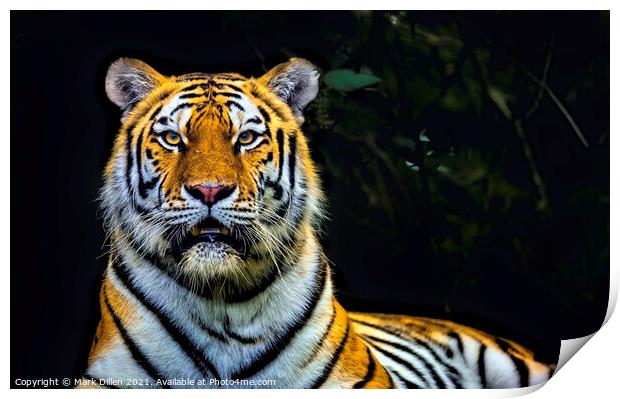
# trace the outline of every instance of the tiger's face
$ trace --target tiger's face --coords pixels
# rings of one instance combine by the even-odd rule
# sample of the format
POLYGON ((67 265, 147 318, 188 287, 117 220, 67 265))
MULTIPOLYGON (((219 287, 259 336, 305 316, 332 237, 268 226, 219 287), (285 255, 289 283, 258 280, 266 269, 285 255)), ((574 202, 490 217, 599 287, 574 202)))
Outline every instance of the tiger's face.
POLYGON ((318 71, 306 60, 293 59, 276 67, 260 78, 246 78, 238 74, 208 74, 198 73, 165 77, 141 61, 121 58, 110 66, 106 79, 106 91, 109 98, 123 110, 122 126, 116 139, 112 156, 107 166, 102 197, 107 223, 118 241, 161 262, 166 268, 198 285, 215 281, 235 281, 238 285, 251 284, 279 262, 293 261, 297 237, 313 227, 320 213, 321 194, 317 176, 308 151, 306 139, 300 129, 303 108, 316 97, 318 86, 318 71))

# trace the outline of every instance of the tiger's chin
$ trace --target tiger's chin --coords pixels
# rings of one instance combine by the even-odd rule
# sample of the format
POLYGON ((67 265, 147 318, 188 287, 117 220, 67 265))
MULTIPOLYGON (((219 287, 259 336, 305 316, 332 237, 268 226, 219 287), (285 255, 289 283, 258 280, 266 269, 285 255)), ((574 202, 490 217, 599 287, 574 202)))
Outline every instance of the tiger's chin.
POLYGON ((214 218, 210 217, 203 220, 193 227, 178 244, 174 247, 172 252, 177 263, 177 272, 185 277, 193 285, 197 288, 213 282, 232 283, 236 285, 247 279, 247 265, 245 261, 247 257, 247 249, 243 241, 235 237, 228 228, 214 218))
POLYGON ((214 241, 212 242, 199 242, 184 252, 178 264, 178 271, 189 279, 198 288, 204 285, 213 282, 237 282, 245 277, 245 263, 238 252, 228 244, 222 242, 214 241))

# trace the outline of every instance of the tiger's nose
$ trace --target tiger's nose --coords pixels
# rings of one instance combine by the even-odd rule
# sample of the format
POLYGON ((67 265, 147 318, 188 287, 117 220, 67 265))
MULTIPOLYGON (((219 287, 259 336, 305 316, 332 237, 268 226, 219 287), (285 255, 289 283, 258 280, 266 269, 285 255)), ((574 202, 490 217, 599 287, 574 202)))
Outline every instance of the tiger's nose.
POLYGON ((202 184, 200 185, 195 185, 187 188, 188 192, 195 198, 201 201, 210 207, 219 201, 229 196, 234 190, 235 186, 226 186, 215 184, 202 184))

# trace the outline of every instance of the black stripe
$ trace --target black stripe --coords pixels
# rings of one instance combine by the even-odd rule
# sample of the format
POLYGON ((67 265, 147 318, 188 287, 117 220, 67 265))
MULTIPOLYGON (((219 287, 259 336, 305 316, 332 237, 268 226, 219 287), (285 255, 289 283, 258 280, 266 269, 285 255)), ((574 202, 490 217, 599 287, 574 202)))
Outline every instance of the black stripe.
POLYGON ((206 80, 211 78, 212 75, 210 74, 199 72, 194 72, 196 73, 191 73, 184 75, 178 77, 177 80, 180 81, 202 80, 206 80))
POLYGON ((191 126, 192 119, 191 115, 187 120, 185 127, 185 131, 187 135, 190 132, 192 125, 191 126))
POLYGON ((273 161, 273 154, 272 152, 268 152, 266 158, 265 158, 261 160, 261 163, 265 165, 266 164, 273 161))
POLYGON ((480 381, 482 388, 487 388, 486 373, 485 355, 487 347, 483 344, 481 342, 479 350, 477 362, 478 368, 478 372, 480 379, 480 381))
POLYGON ((224 343, 228 343, 228 339, 224 336, 218 332, 214 330, 209 326, 205 324, 204 320, 200 317, 193 316, 192 319, 197 325, 198 323, 198 327, 212 337, 219 341, 224 343))
POLYGON ((447 335, 455 340, 456 340, 458 349, 460 353, 464 355, 464 347, 463 342, 459 334, 453 331, 451 333, 450 331, 447 335))
POLYGON ((216 78, 221 79, 233 81, 241 82, 245 82, 248 80, 242 77, 233 75, 226 73, 220 73, 215 76, 216 78))
POLYGON ((529 369, 523 360, 520 359, 511 354, 510 353, 510 357, 514 364, 519 374, 520 384, 521 387, 524 387, 529 386, 529 369))
POLYGON ((170 114, 170 115, 174 115, 177 112, 182 109, 189 108, 193 106, 193 104, 189 103, 181 103, 174 108, 170 114))
POLYGON ((256 89, 251 90, 251 94, 259 100, 263 102, 273 113, 275 113, 278 118, 283 121, 287 121, 287 119, 277 106, 273 104, 271 100, 261 96, 256 89))
POLYGON ((415 366, 408 362, 402 359, 389 351, 365 339, 364 337, 360 336, 366 343, 374 348, 390 359, 400 364, 416 375, 421 381, 428 385, 428 381, 415 366))
MULTIPOLYGON (((133 164, 133 160, 132 141, 133 132, 137 125, 137 122, 133 123, 126 128, 126 154, 127 152, 126 169, 125 173, 126 175, 126 182, 131 204, 140 214, 144 214, 148 211, 142 207, 136 203, 133 193, 133 188, 131 180, 131 169, 133 164)), ((146 111, 146 112, 140 115, 135 117, 135 120, 140 120, 146 116, 150 111, 146 111)), ((162 104, 160 104, 151 115, 151 119, 160 111, 162 104)), ((162 101, 166 100, 168 93, 166 96, 162 96, 162 101)))
POLYGON ((187 93, 179 96, 178 99, 190 99, 195 98, 202 97, 205 95, 201 93, 187 93))
POLYGON ((348 339, 350 331, 350 323, 347 318, 347 325, 345 333, 337 348, 337 349, 330 361, 327 365, 323 370, 320 376, 314 383, 312 386, 313 389, 319 388, 327 379, 331 373, 332 370, 339 359, 342 352, 348 339))
POLYGON ((229 329, 226 329, 226 334, 230 337, 239 342, 246 345, 257 344, 261 342, 263 340, 259 337, 244 337, 236 333, 229 329))
POLYGON ((129 272, 125 266, 114 263, 113 270, 125 286, 138 301, 154 315, 170 336, 181 348, 186 355, 192 360, 197 369, 204 374, 211 373, 214 377, 219 379, 218 373, 213 365, 202 355, 203 351, 198 347, 183 333, 177 328, 166 314, 148 299, 142 291, 131 282, 131 278, 129 272))
POLYGON ((289 157, 288 161, 289 165, 289 173, 290 191, 291 201, 292 203, 293 192, 295 185, 295 181, 296 159, 297 161, 296 154, 296 136, 289 136, 289 157))
POLYGON ((227 92, 218 92, 215 94, 231 98, 240 99, 243 97, 240 94, 227 92))
POLYGON ((246 124, 249 123, 261 124, 262 122, 262 120, 257 116, 254 117, 249 119, 245 122, 246 124))
POLYGON ((507 341, 502 338, 499 337, 495 337, 494 341, 495 341, 502 351, 503 351, 507 353, 511 352, 515 350, 511 344, 507 341))
MULTIPOLYGON (((283 190, 282 186, 276 183, 269 181, 268 180, 265 184, 266 187, 269 187, 273 189, 273 197, 276 201, 281 199, 283 194, 283 190)), ((275 224, 275 221, 271 220, 267 221, 267 224, 275 224)), ((279 206, 281 207, 284 205, 282 204, 279 206)), ((286 210, 286 206, 284 210, 285 212, 286 210)))
MULTIPOLYGON (((209 85, 218 89, 221 90, 224 88, 225 84, 221 83, 218 82, 214 80, 211 80, 207 83, 209 83, 209 85)), ((217 94, 216 92, 215 94, 217 94)))
POLYGON ((388 368, 384 368, 389 381, 389 385, 388 389, 393 389, 395 388, 395 384, 393 379, 392 376, 387 369, 388 368))
POLYGON ((164 172, 161 178, 159 186, 158 193, 159 206, 162 206, 164 201, 164 197, 166 197, 170 194, 171 190, 169 187, 164 194, 163 189, 165 181, 169 174, 168 172, 164 172))
POLYGON ((278 172, 278 176, 275 183, 279 183, 280 180, 282 175, 283 169, 284 144, 284 140, 283 133, 282 129, 278 129, 276 135, 276 142, 277 140, 279 154, 278 155, 279 162, 278 165, 279 170, 278 172))
POLYGON ((146 190, 152 188, 156 182, 152 182, 152 184, 150 187, 144 183, 144 176, 142 172, 142 147, 143 137, 146 133, 147 130, 151 129, 162 107, 162 104, 159 104, 154 110, 150 111, 150 115, 149 119, 150 123, 145 125, 141 131, 138 137, 135 150, 136 164, 136 168, 138 176, 138 191, 141 198, 144 199, 146 198, 147 194, 146 190))
POLYGON ((184 81, 187 83, 193 83, 193 84, 182 89, 182 91, 185 91, 194 90, 197 88, 201 88, 204 90, 210 90, 212 86, 212 78, 210 75, 203 78, 198 77, 194 79, 184 81))
POLYGON ((409 380, 405 378, 396 371, 391 369, 390 368, 390 372, 395 375, 397 379, 404 383, 407 388, 412 389, 420 389, 420 386, 409 380))
POLYGON ((417 359, 424 365, 425 369, 429 371, 437 387, 442 389, 446 388, 445 382, 440 378, 435 369, 424 357, 405 346, 399 343, 378 338, 373 336, 365 335, 365 337, 373 341, 381 343, 388 346, 392 346, 392 347, 410 354, 417 359))
POLYGON ((230 378, 233 379, 247 379, 264 368, 281 354, 290 343, 297 333, 304 327, 314 311, 325 288, 326 272, 323 266, 316 271, 314 289, 311 294, 309 305, 299 319, 282 335, 273 342, 270 348, 259 357, 256 361, 234 373, 230 378))
POLYGON ((330 332, 334 322, 335 322, 337 310, 334 302, 332 299, 332 314, 329 322, 325 331, 321 337, 318 341, 320 344, 315 347, 312 353, 308 357, 306 361, 306 366, 312 362, 318 353, 323 343, 330 332))
MULTIPOLYGON (((449 371, 449 378, 456 388, 463 388, 459 382, 460 374, 458 370, 449 364, 443 361, 433 348, 430 347, 427 343, 420 339, 413 337, 406 336, 404 337, 397 331, 395 331, 387 327, 380 326, 363 320, 354 319, 355 322, 364 325, 377 329, 387 334, 406 340, 412 340, 416 344, 427 350, 435 360, 449 371)), ((417 356, 412 349, 405 346, 399 343, 390 341, 384 341, 384 342, 410 353, 415 356, 417 356)), ((375 339, 382 341, 378 338, 375 339)))
POLYGON ((200 83, 198 84, 194 84, 186 87, 181 90, 180 93, 190 92, 198 88, 202 88, 204 90, 208 90, 210 87, 211 86, 207 83, 200 83))
POLYGON ((286 201, 286 202, 281 203, 278 207, 275 212, 279 217, 284 218, 286 218, 285 217, 290 205, 290 201, 286 201))
MULTIPOLYGON (((219 112, 218 116, 217 116, 221 124, 226 123, 227 123, 228 127, 228 132, 229 136, 233 136, 235 132, 234 125, 229 113, 224 116, 224 115, 223 111, 219 108, 218 107, 219 112)), ((238 151, 238 146, 237 145, 234 149, 238 151)))
MULTIPOLYGON (((144 186, 145 190, 149 190, 155 187, 155 186, 158 181, 158 179, 157 178, 153 178, 152 180, 144 182, 144 186)), ((156 162, 158 161, 153 161, 156 162)))
MULTIPOLYGON (((279 275, 278 268, 279 267, 273 266, 271 272, 256 285, 250 289, 232 294, 225 297, 224 301, 228 303, 236 303, 245 302, 253 299, 264 291, 271 286, 271 285, 276 279, 279 275)), ((284 268, 284 273, 291 269, 288 266, 284 268)))
POLYGON ((232 105, 236 107, 243 112, 245 112, 245 108, 241 105, 235 101, 229 100, 224 104, 225 106, 230 108, 231 104, 232 105))
POLYGON ((367 347, 368 367, 367 373, 366 374, 361 381, 359 381, 353 385, 353 388, 356 389, 362 388, 367 385, 367 383, 371 381, 374 376, 376 368, 376 364, 374 359, 370 351, 369 347, 367 347))
POLYGON ((165 125, 168 125, 170 120, 171 119, 166 116, 162 116, 155 122, 157 123, 165 125))
POLYGON ((206 107, 198 107, 193 113, 194 119, 193 126, 197 126, 203 117, 207 116, 208 108, 206 107))
POLYGON ((149 120, 151 124, 155 124, 155 120, 161 110, 163 106, 164 105, 160 103, 157 107, 152 110, 147 112, 147 114, 150 113, 149 120))
POLYGON ((265 138, 258 144, 254 147, 246 151, 251 151, 255 150, 260 147, 267 144, 270 144, 270 140, 267 138, 265 138))
MULTIPOLYGON (((135 362, 142 367, 152 381, 150 383, 155 383, 157 379, 163 380, 165 379, 155 368, 146 357, 139 349, 126 330, 117 314, 115 312, 109 302, 106 289, 104 284, 103 289, 104 302, 112 318, 114 323, 120 334, 125 345, 129 350, 135 362)), ((166 385, 163 385, 164 388, 170 388, 166 385)))
POLYGON ((269 114, 267 113, 263 107, 259 106, 258 105, 258 109, 261 114, 263 117, 265 121, 265 123, 269 123, 271 119, 269 114))
MULTIPOLYGON (((127 186, 130 194, 131 200, 133 205, 136 206, 133 196, 132 192, 131 175, 131 169, 133 162, 132 140, 133 132, 137 125, 137 122, 133 123, 126 128, 126 149, 127 155, 126 172, 126 176, 127 186)), ((161 110, 163 104, 159 104, 159 105, 151 114, 150 120, 161 110)), ((147 110, 146 112, 134 118, 140 120, 146 116, 150 111, 147 110)), ((165 101, 165 98, 161 99, 165 101)))
POLYGON ((202 83, 197 83, 193 85, 194 86, 187 86, 192 90, 196 88, 197 87, 192 87, 195 86, 202 86, 207 85, 207 81, 211 78, 208 76, 200 77, 202 76, 195 76, 197 77, 177 78, 178 83, 191 83, 200 82, 202 83))
POLYGON ((460 372, 454 367, 446 362, 436 353, 434 349, 430 347, 427 343, 419 339, 415 338, 414 341, 417 344, 428 350, 429 352, 436 361, 448 370, 448 377, 457 389, 463 388, 460 382, 461 376, 460 372))
POLYGON ((127 187, 132 204, 135 202, 132 191, 131 176, 131 170, 133 162, 132 139, 133 131, 137 125, 133 124, 126 127, 126 151, 127 155, 126 164, 126 181, 127 187))
POLYGON ((165 102, 172 93, 175 90, 168 90, 163 92, 159 95, 159 99, 161 102, 165 102))
POLYGON ((143 136, 146 129, 146 125, 140 132, 138 136, 135 152, 136 162, 136 168, 138 176, 138 191, 141 198, 145 199, 147 195, 146 188, 144 184, 144 176, 143 178, 141 163, 142 165, 142 150, 141 152, 143 136))
POLYGON ((244 337, 231 330, 230 319, 226 314, 224 322, 224 330, 228 336, 241 343, 246 344, 257 344, 263 340, 259 337, 244 337))
POLYGON ((499 337, 494 340, 499 346, 501 350, 505 352, 511 359, 519 375, 520 385, 522 387, 529 386, 529 369, 523 360, 513 355, 513 351, 515 351, 510 343, 499 337))
POLYGON ((135 208, 138 213, 138 214, 143 215, 147 214, 149 211, 136 202, 134 201, 132 201, 135 208))
POLYGON ((225 83, 221 85, 225 87, 226 87, 240 93, 244 93, 243 90, 235 85, 229 84, 230 83, 225 83))

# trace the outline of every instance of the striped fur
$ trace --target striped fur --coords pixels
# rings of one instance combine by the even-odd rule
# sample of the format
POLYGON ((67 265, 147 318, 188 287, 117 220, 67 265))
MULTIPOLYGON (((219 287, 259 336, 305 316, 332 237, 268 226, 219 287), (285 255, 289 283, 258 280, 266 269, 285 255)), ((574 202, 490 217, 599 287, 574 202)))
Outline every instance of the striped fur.
POLYGON ((81 387, 194 387, 421 388, 516 387, 544 382, 553 368, 534 361, 532 353, 509 341, 446 321, 393 315, 349 313, 335 299, 331 270, 316 236, 321 222, 323 198, 317 174, 301 129, 304 107, 317 95, 318 71, 306 60, 292 59, 256 79, 233 74, 195 74, 165 77, 138 60, 122 59, 111 65, 106 81, 107 96, 123 110, 123 122, 107 166, 101 199, 112 248, 100 295, 101 317, 81 387), (214 218, 225 227, 237 246, 227 241, 202 242, 187 249, 180 244, 205 218, 214 218), (229 196, 209 206, 190 194, 192 184, 215 183, 231 187, 229 196), (208 382, 202 385, 187 385, 187 380, 208 382))

